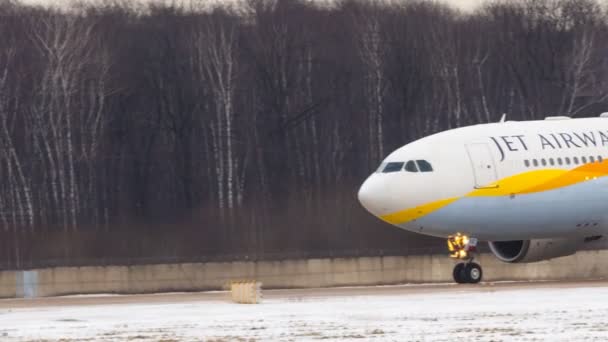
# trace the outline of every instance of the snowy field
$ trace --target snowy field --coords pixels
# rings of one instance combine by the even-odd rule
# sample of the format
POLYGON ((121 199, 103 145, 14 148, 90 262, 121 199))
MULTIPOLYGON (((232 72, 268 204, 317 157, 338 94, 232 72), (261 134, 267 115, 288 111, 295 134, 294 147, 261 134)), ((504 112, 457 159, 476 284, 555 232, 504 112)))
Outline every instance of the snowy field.
POLYGON ((355 292, 339 295, 320 295, 285 291, 273 293, 260 305, 237 305, 224 300, 225 294, 199 300, 149 304, 141 303, 104 304, 104 297, 97 297, 99 304, 65 306, 43 305, 20 306, 0 301, 0 341, 279 341, 536 341, 604 341, 608 339, 608 289, 607 285, 586 287, 582 287, 512 288, 478 290, 469 288, 445 287, 427 291, 412 291, 405 287, 401 290, 385 291, 364 291, 359 295, 355 292))

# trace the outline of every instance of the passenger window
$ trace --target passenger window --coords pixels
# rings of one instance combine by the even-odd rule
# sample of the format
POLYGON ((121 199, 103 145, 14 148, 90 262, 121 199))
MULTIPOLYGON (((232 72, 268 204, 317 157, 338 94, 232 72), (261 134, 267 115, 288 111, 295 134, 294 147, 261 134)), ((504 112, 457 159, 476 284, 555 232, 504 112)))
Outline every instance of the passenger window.
POLYGON ((561 157, 556 159, 558 160, 557 161, 559 165, 563 165, 563 163, 561 157))
POLYGON ((549 163, 551 166, 555 165, 554 159, 552 158, 549 159, 549 163))
POLYGON ((418 167, 421 172, 432 172, 433 170, 433 169, 430 163, 425 160, 416 160, 418 167))
POLYGON ((535 159, 533 159, 533 165, 534 167, 538 167, 538 161, 535 159))
POLYGON ((543 159, 545 158, 541 159, 542 166, 546 166, 547 164, 545 159, 543 159))
POLYGON ((589 160, 591 163, 595 162, 595 160, 594 156, 590 156, 589 159, 589 160))
POLYGON ((390 162, 388 163, 387 163, 383 171, 383 173, 388 173, 401 171, 403 168, 404 163, 402 162, 390 162))
POLYGON ((412 161, 408 161, 405 166, 405 171, 412 172, 418 172, 418 169, 415 162, 411 160, 412 161))
POLYGON ((598 156, 598 162, 602 162, 603 161, 603 157, 602 156, 598 156))
POLYGON ((573 162, 574 164, 578 164, 579 162, 578 157, 573 157, 573 162))
POLYGON ((569 157, 565 157, 565 161, 566 165, 570 165, 570 158, 569 157))
POLYGON ((587 163, 587 158, 584 156, 582 157, 581 158, 583 164, 587 163))
POLYGON ((526 167, 530 167, 530 163, 529 160, 524 160, 524 163, 526 167))

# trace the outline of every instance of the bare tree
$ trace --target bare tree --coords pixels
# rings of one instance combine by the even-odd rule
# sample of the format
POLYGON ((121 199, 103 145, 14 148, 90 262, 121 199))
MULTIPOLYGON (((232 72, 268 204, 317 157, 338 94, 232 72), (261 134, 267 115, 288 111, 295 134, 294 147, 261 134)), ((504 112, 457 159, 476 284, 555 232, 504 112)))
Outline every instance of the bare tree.
POLYGON ((355 36, 358 41, 358 51, 362 61, 365 66, 365 95, 367 102, 369 125, 368 134, 369 152, 370 154, 368 164, 370 168, 381 160, 384 154, 384 101, 387 79, 385 75, 385 69, 384 62, 387 46, 384 40, 381 24, 382 5, 377 2, 372 2, 369 6, 362 6, 359 12, 355 14, 354 25, 360 29, 355 36))
POLYGON ((225 17, 217 14, 209 20, 198 34, 194 45, 201 49, 200 54, 203 59, 203 67, 215 98, 216 115, 215 122, 211 125, 216 163, 216 175, 218 179, 219 205, 221 211, 225 208, 232 211, 235 207, 236 174, 238 170, 238 162, 235 158, 235 153, 233 144, 235 80, 238 65, 236 56, 237 52, 238 32, 237 26, 230 22, 226 23, 225 17))

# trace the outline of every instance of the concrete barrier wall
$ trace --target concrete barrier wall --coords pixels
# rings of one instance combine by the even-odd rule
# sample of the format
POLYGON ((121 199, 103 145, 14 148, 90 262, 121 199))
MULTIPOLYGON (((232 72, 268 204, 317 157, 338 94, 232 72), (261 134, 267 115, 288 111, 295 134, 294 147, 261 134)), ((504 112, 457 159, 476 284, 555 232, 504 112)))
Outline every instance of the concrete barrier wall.
MULTIPOLYGON (((452 270, 455 262, 444 255, 430 255, 426 256, 341 258, 275 261, 210 263, 93 267, 64 267, 22 271, 0 271, 0 297, 4 298, 103 293, 149 293, 153 292, 217 290, 225 288, 230 281, 255 279, 262 282, 264 288, 296 288, 443 282, 452 282, 452 270)), ((477 260, 483 267, 485 281, 510 280, 566 280, 608 278, 608 251, 582 251, 572 256, 531 264, 504 264, 489 254, 480 255, 477 260)))
POLYGON ((19 286, 16 277, 18 272, 10 271, 0 272, 0 298, 12 298, 19 297, 16 290, 19 286))

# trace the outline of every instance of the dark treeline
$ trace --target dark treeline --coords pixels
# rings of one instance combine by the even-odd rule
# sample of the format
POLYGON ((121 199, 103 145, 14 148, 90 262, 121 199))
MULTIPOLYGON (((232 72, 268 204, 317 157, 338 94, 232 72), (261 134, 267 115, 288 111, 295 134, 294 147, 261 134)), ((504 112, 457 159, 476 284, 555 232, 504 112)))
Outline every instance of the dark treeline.
POLYGON ((443 246, 443 242, 393 229, 365 213, 356 200, 356 189, 388 152, 410 141, 440 130, 481 122, 497 121, 504 112, 511 120, 540 118, 549 115, 594 116, 608 104, 608 23, 602 7, 590 0, 550 0, 491 3, 469 15, 432 2, 408 1, 399 2, 343 1, 324 8, 303 0, 251 0, 237 9, 219 8, 212 11, 161 6, 135 10, 120 6, 86 7, 65 11, 28 7, 5 0, 0 2, 0 261, 5 267, 138 260, 185 260, 197 258, 253 258, 384 253, 409 253, 443 246))

